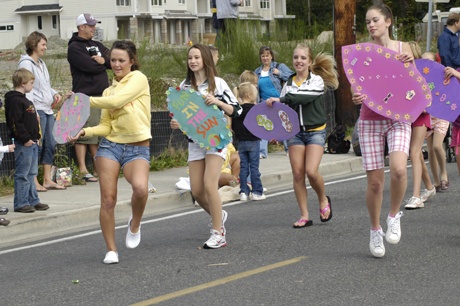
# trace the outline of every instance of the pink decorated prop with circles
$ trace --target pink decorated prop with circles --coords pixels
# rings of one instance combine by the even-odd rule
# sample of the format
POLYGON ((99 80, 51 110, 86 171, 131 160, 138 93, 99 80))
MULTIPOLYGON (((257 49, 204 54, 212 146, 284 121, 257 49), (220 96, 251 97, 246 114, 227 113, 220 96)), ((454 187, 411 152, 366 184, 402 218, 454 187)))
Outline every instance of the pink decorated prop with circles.
POLYGON ((68 142, 68 136, 75 136, 81 129, 85 124, 89 117, 90 113, 90 98, 86 95, 82 93, 74 93, 64 102, 61 108, 57 114, 55 123, 52 132, 56 142, 59 144, 63 144, 68 142))
POLYGON ((265 140, 270 140, 274 139, 279 141, 286 140, 296 135, 300 130, 298 115, 292 108, 282 103, 274 102, 271 108, 265 103, 258 104, 251 108, 244 119, 243 123, 248 130, 254 135, 265 140))
POLYGON ((417 59, 415 63, 419 71, 425 78, 432 92, 432 102, 426 109, 427 112, 435 117, 452 122, 460 115, 460 85, 456 77, 445 79, 444 72, 445 67, 437 62, 426 59, 417 59))
POLYGON ((342 57, 344 70, 349 81, 354 91, 366 95, 363 103, 375 112, 387 118, 399 121, 410 122, 414 122, 427 106, 430 105, 432 98, 430 89, 424 78, 413 63, 403 63, 398 58, 398 53, 385 47, 370 43, 362 43, 342 47, 342 57))

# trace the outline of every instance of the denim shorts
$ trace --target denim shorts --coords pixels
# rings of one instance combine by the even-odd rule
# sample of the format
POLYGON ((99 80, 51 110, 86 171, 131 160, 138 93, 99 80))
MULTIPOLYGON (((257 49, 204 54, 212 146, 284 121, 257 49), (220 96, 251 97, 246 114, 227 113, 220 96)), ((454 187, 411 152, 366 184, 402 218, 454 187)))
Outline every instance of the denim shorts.
POLYGON ((100 141, 97 152, 96 157, 104 157, 115 161, 119 163, 122 168, 128 163, 135 160, 141 159, 146 161, 150 164, 150 148, 147 146, 135 146, 127 144, 121 144, 109 141, 105 137, 100 141))
POLYGON ((324 147, 326 139, 326 131, 324 128, 323 130, 315 131, 301 131, 287 141, 287 143, 288 147, 294 145, 301 145, 305 146, 315 144, 315 145, 319 145, 324 147))

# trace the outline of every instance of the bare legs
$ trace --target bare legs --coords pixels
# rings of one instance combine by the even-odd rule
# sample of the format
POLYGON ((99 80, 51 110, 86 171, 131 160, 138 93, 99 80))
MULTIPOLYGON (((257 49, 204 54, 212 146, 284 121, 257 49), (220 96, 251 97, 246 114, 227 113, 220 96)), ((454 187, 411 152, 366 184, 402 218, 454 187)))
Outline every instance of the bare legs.
POLYGON ((446 155, 445 151, 443 147, 444 135, 435 132, 426 139, 428 148, 428 154, 430 166, 432 172, 434 185, 437 187, 441 185, 441 180, 449 181, 448 180, 446 166, 446 155))
MULTIPOLYGON (((117 200, 117 185, 120 168, 120 164, 108 158, 98 157, 96 160, 97 167, 99 170, 101 199, 100 216, 100 223, 103 236, 107 246, 108 251, 116 251, 115 238, 115 216, 114 212, 117 200)), ((147 161, 138 159, 126 164, 123 170, 124 175, 126 179, 132 186, 132 195, 131 202, 132 210, 131 233, 138 233, 141 220, 145 207, 148 196, 148 185, 149 165, 147 161)))
POLYGON ((218 190, 218 181, 223 162, 223 160, 220 156, 208 154, 204 160, 193 161, 189 162, 189 172, 192 195, 200 205, 212 218, 212 228, 215 230, 220 232, 222 227, 222 202, 218 190))
POLYGON ((419 198, 420 198, 421 188, 421 181, 423 180, 425 187, 430 190, 433 188, 423 157, 421 150, 424 140, 425 135, 427 130, 425 126, 417 126, 412 129, 411 141, 410 150, 410 157, 412 162, 413 178, 413 196, 419 198))
MULTIPOLYGON (((391 191, 390 204, 390 214, 395 215, 399 212, 401 204, 403 200, 407 186, 407 155, 403 152, 398 151, 390 153, 390 187, 391 191)), ((366 196, 366 203, 371 221, 372 228, 376 229, 380 228, 380 216, 383 197, 383 191, 385 178, 384 175, 384 168, 380 169, 367 171, 367 176, 368 186, 366 196)))
MULTIPOLYGON (((90 145, 76 143, 75 146, 75 150, 78 167, 81 174, 85 174, 89 173, 89 172, 86 166, 86 158, 87 146, 94 161, 94 157, 96 156, 98 144, 88 144, 90 145)), ((96 175, 96 163, 94 163, 95 166, 94 175, 96 175)))
MULTIPOLYGON (((318 145, 309 145, 305 146, 299 145, 293 145, 289 147, 289 156, 293 177, 293 185, 295 194, 301 213, 301 219, 310 220, 307 205, 307 194, 305 174, 306 174, 310 184, 317 194, 320 205, 320 209, 326 207, 328 203, 325 193, 324 181, 323 178, 319 172, 319 166, 324 150, 322 146, 318 145)), ((322 213, 322 218, 327 218, 331 211, 327 211, 324 215, 322 213)))

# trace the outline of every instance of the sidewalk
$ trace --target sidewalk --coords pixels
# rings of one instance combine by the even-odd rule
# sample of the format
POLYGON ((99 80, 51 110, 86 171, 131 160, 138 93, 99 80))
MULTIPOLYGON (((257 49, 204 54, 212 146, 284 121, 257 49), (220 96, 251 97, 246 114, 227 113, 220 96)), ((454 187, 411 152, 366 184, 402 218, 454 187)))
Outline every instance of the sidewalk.
MULTIPOLYGON (((0 206, 8 207, 10 211, 7 215, 1 216, 11 221, 9 225, 0 227, 0 248, 15 244, 23 243, 36 238, 45 238, 62 235, 76 230, 93 227, 98 224, 100 196, 98 183, 87 183, 87 185, 73 186, 61 191, 51 190, 39 194, 42 203, 50 204, 50 209, 45 211, 37 211, 33 213, 13 213, 13 195, 0 198, 0 206)), ((193 208, 190 192, 176 189, 175 184, 179 178, 188 176, 187 167, 183 167, 150 173, 150 180, 157 190, 155 194, 150 192, 144 216, 154 216, 162 213, 193 208)), ((288 158, 284 152, 270 153, 267 159, 261 159, 260 169, 263 184, 268 190, 267 195, 280 185, 287 186, 292 185, 292 175, 288 158)), ((361 157, 357 157, 351 150, 348 154, 324 154, 320 168, 320 173, 325 176, 344 174, 362 170, 361 157)), ((118 200, 116 210, 116 223, 121 224, 127 221, 131 213, 130 204, 131 188, 124 178, 120 178, 118 184, 118 200)))

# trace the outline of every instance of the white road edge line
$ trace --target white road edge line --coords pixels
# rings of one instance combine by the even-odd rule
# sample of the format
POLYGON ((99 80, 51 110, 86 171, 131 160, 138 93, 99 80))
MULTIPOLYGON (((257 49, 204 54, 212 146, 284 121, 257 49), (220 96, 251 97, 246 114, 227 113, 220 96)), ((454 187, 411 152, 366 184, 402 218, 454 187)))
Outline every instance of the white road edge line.
MULTIPOLYGON (((101 233, 101 229, 81 234, 69 236, 69 237, 55 239, 48 241, 25 246, 8 249, 0 251, 0 255, 2 255, 15 252, 54 244, 81 238, 101 233)), ((204 212, 200 209, 176 214, 168 216, 145 221, 141 222, 143 224, 153 223, 171 219, 184 216, 204 212)), ((366 178, 366 175, 359 175, 359 176, 342 179, 337 180, 325 183, 325 185, 331 185, 361 179, 366 178)), ((267 195, 267 199, 268 198, 285 194, 293 192, 293 188, 288 190, 279 192, 267 195)), ((243 204, 248 202, 246 201, 242 202, 240 201, 236 201, 230 203, 224 204, 223 207, 233 206, 243 204)), ((127 227, 127 225, 121 225, 114 228, 116 229, 122 229, 127 227)), ((311 189, 310 185, 306 189, 311 189)), ((389 172, 388 168, 385 173, 389 172)))

